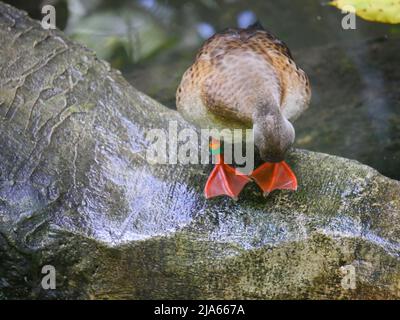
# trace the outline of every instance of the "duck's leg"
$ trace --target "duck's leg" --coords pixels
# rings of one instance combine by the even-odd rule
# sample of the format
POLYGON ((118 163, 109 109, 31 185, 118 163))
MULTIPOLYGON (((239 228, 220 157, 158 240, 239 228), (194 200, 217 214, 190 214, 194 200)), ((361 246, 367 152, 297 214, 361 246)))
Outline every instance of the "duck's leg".
POLYGON ((232 167, 224 163, 223 155, 217 154, 217 162, 207 181, 204 191, 205 196, 207 199, 221 195, 227 195, 237 201, 239 194, 243 188, 250 180, 246 175, 240 175, 236 174, 236 170, 232 167))
POLYGON ((274 190, 279 189, 297 190, 297 179, 295 175, 291 169, 286 162, 282 161, 277 163, 265 163, 252 172, 251 176, 260 187, 263 191, 265 196, 274 190))

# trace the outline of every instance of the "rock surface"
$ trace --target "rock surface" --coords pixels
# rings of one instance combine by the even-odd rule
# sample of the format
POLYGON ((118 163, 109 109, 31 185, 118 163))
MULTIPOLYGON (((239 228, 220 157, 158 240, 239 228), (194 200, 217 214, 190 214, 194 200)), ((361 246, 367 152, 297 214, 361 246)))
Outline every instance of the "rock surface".
POLYGON ((237 203, 223 197, 205 202, 202 189, 211 167, 198 165, 150 165, 146 160, 146 132, 150 127, 167 131, 169 120, 176 120, 180 128, 191 127, 177 113, 164 107, 133 88, 114 70, 82 46, 67 39, 59 31, 46 31, 22 12, 0 2, 0 298, 121 298, 125 299, 162 298, 245 298, 263 299, 278 298, 341 298, 345 299, 400 298, 400 184, 357 162, 323 154, 299 150, 291 152, 288 161, 298 176, 300 190, 296 192, 276 191, 265 200, 254 185, 247 186, 237 203), (53 265, 57 273, 56 290, 44 290, 41 286, 43 265, 53 265))

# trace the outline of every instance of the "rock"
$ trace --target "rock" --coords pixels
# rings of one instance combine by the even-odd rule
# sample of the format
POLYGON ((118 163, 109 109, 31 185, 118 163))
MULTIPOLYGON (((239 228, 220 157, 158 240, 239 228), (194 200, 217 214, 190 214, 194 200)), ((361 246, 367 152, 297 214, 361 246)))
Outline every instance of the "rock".
POLYGON ((247 186, 237 203, 224 197, 205 202, 202 190, 211 166, 193 165, 149 165, 145 156, 148 145, 145 135, 151 127, 167 131, 169 120, 177 121, 179 128, 192 128, 174 111, 166 108, 130 86, 119 73, 84 47, 67 39, 61 32, 44 30, 22 12, 0 2, 0 294, 0 298, 79 298, 120 298, 125 299, 186 298, 312 298, 375 299, 400 297, 400 198, 400 183, 383 176, 373 169, 355 161, 303 150, 294 150, 287 159, 299 178, 298 192, 276 191, 265 200, 254 184, 247 186), (54 266, 56 273, 56 290, 46 290, 41 287, 44 265, 54 266))

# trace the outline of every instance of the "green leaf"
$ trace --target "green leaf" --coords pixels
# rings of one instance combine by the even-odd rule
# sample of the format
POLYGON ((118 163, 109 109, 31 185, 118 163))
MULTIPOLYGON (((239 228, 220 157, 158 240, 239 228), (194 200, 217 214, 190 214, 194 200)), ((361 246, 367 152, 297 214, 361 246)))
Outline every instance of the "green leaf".
POLYGON ((400 0, 336 0, 328 3, 344 11, 349 12, 354 12, 363 19, 371 21, 394 24, 400 23, 400 0))

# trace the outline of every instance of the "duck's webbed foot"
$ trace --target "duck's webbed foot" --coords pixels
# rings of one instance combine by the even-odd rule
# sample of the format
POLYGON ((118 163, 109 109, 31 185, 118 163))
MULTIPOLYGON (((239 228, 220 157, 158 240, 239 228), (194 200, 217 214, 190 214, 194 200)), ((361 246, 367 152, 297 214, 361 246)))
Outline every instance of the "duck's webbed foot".
POLYGON ((215 166, 209 177, 205 186, 204 192, 207 199, 221 195, 227 195, 237 201, 239 194, 243 188, 250 180, 247 176, 237 174, 234 168, 224 163, 222 155, 218 162, 215 166))
POLYGON ((278 189, 297 190, 297 179, 295 175, 291 169, 286 162, 282 161, 277 163, 265 163, 252 172, 251 176, 263 191, 265 197, 274 190, 278 189))

